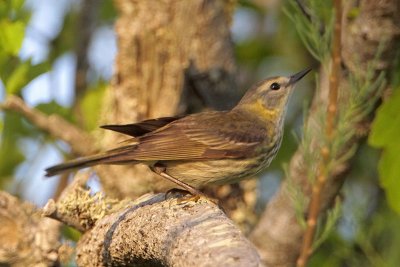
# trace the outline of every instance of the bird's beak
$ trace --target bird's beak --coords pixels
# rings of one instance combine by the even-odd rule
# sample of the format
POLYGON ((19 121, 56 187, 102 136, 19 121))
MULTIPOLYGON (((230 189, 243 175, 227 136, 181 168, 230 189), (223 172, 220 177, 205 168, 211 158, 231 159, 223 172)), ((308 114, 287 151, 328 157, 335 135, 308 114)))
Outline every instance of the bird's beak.
POLYGON ((313 69, 310 68, 308 68, 295 74, 289 77, 290 79, 288 83, 288 85, 290 85, 294 84, 301 79, 308 73, 313 69))

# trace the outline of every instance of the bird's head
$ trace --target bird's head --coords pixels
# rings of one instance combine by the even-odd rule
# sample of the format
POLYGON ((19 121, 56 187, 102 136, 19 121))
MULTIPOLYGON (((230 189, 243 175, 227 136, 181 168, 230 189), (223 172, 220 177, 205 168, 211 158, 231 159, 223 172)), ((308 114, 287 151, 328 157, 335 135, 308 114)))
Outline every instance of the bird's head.
POLYGON ((308 73, 312 69, 306 69, 288 77, 284 76, 281 76, 269 78, 260 82, 247 91, 239 103, 235 108, 239 109, 242 108, 250 110, 264 117, 272 120, 281 118, 286 110, 289 97, 293 90, 296 83, 308 73))

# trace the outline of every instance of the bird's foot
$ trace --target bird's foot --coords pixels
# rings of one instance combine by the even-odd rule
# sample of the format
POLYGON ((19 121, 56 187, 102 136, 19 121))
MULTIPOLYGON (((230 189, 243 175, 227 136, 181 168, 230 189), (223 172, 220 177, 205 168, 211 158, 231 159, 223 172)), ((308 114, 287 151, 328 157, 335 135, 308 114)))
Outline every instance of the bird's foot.
POLYGON ((218 199, 215 199, 205 195, 206 194, 194 194, 196 195, 189 194, 177 200, 178 204, 183 204, 189 202, 197 202, 201 199, 202 199, 208 202, 211 202, 216 205, 219 206, 219 202, 218 199))
POLYGON ((196 190, 196 192, 190 192, 186 190, 174 188, 169 190, 165 193, 165 199, 176 198, 178 198, 177 201, 178 204, 184 204, 190 202, 197 202, 201 199, 203 199, 207 201, 209 201, 219 206, 219 202, 218 199, 211 198, 208 196, 196 190))
POLYGON ((188 191, 183 189, 175 188, 173 188, 169 190, 165 193, 165 200, 173 198, 182 198, 187 196, 188 195, 192 196, 190 195, 192 194, 188 191))

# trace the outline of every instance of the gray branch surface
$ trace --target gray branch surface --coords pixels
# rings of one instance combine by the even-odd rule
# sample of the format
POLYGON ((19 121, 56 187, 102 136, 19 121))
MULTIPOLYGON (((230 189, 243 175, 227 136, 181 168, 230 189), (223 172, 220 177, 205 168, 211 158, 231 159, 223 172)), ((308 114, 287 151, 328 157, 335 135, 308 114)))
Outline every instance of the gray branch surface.
POLYGON ((239 229, 225 214, 217 205, 207 199, 201 198, 197 202, 173 198, 165 199, 165 194, 147 194, 133 201, 128 199, 121 200, 111 199, 100 192, 93 194, 83 187, 90 173, 78 173, 73 182, 65 190, 57 202, 50 200, 43 209, 43 215, 50 217, 71 226, 84 233, 77 245, 77 265, 82 266, 227 266, 260 266, 260 260, 256 249, 246 238, 239 229))
POLYGON ((248 241, 237 227, 215 204, 203 199, 196 202, 191 201, 179 203, 177 199, 164 200, 164 193, 144 198, 119 211, 106 216, 95 223, 94 227, 85 233, 80 240, 77 247, 77 262, 79 266, 213 266, 260 266, 260 260, 255 247, 248 241))

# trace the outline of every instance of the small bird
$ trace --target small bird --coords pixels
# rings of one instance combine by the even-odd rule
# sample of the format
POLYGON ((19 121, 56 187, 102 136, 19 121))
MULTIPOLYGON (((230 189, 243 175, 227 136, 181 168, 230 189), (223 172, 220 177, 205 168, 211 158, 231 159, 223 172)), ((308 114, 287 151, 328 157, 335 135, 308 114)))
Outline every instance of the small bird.
POLYGON ((283 124, 289 98, 296 83, 312 69, 306 69, 288 77, 281 76, 269 78, 260 82, 247 91, 239 103, 232 109, 228 111, 211 111, 178 117, 168 117, 146 120, 138 123, 123 125, 106 125, 100 127, 134 137, 127 141, 124 145, 100 154, 84 157, 51 167, 46 169, 46 176, 52 176, 65 171, 89 167, 100 164, 135 164, 142 163, 148 165, 152 171, 182 187, 193 195, 202 195, 198 188, 208 184, 224 184, 233 183, 253 175, 268 166, 277 153, 281 143, 283 134, 283 124))

